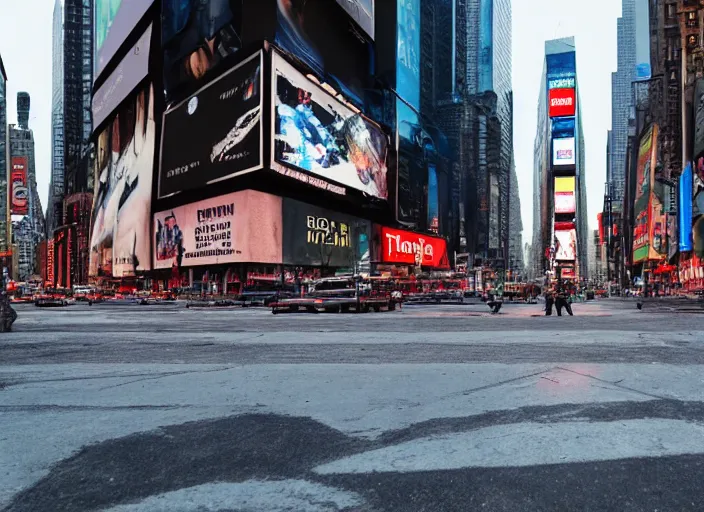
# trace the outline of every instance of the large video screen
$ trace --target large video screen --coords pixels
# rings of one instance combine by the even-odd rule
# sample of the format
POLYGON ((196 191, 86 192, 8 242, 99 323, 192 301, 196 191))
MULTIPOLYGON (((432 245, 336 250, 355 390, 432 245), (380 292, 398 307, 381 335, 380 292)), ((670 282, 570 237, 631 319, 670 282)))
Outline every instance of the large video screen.
POLYGON ((93 122, 95 127, 100 126, 115 109, 139 84, 147 75, 149 71, 149 62, 150 44, 152 33, 151 24, 145 32, 125 56, 118 66, 109 76, 100 88, 95 92, 92 102, 93 122))
POLYGON ((250 190, 245 190, 196 202, 154 214, 154 267, 159 269, 241 262, 248 262, 280 264, 282 260, 282 201, 280 197, 250 190))
POLYGON ((564 166, 573 166, 576 164, 575 145, 575 138, 563 138, 561 139, 553 139, 553 166, 557 167, 564 166))
POLYGON ((570 214, 575 213, 576 209, 575 196, 573 192, 555 192, 555 214, 570 214))
POLYGON ((280 56, 273 53, 273 85, 274 107, 272 127, 274 146, 272 167, 282 173, 281 165, 297 168, 330 182, 355 189, 374 197, 386 200, 388 195, 386 156, 388 143, 386 136, 379 127, 333 97, 319 86, 308 79, 280 56))
POLYGON ((263 159, 261 111, 262 89, 262 52, 258 52, 234 68, 228 71, 164 114, 159 177, 159 198, 185 191, 198 188, 261 168, 263 159))
POLYGON ((28 158, 23 156, 21 157, 12 157, 11 162, 12 166, 11 173, 11 215, 27 215, 29 212, 29 191, 27 178, 28 166, 28 158))
POLYGON ((400 97, 412 105, 416 110, 420 110, 420 0, 397 0, 397 24, 396 89, 400 97))
POLYGON ((553 89, 549 90, 549 117, 553 118, 558 117, 566 117, 575 116, 576 108, 576 96, 575 89, 564 88, 566 89, 553 89))
POLYGON ((126 102, 114 115, 111 122, 98 137, 94 186, 94 199, 91 226, 89 272, 91 276, 116 277, 128 277, 151 269, 150 236, 150 216, 155 145, 154 88, 151 84, 137 93, 133 100, 126 102))
POLYGON ((397 229, 382 227, 381 232, 381 261, 385 263, 396 263, 442 269, 450 269, 447 251, 447 244, 445 239, 397 229))
POLYGON ((574 228, 569 230, 556 230, 555 233, 556 242, 555 247, 555 259, 558 261, 572 261, 576 260, 577 251, 576 247, 577 243, 576 238, 576 231, 574 228))
POLYGON ((654 125, 648 128, 642 137, 640 143, 637 163, 636 182, 636 188, 634 206, 635 223, 633 241, 633 263, 637 263, 648 258, 652 239, 650 216, 651 205, 652 187, 654 180, 654 171, 655 163, 653 159, 657 145, 658 126, 654 125))
POLYGON ((94 7, 94 59, 94 78, 97 78, 139 21, 144 15, 154 0, 95 0, 94 7))

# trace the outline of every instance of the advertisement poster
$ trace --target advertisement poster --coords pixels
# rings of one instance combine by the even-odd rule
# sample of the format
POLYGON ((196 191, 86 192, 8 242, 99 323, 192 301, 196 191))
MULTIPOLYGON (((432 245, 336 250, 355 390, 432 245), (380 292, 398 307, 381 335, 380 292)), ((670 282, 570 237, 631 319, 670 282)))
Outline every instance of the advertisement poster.
POLYGON ((400 97, 413 106, 416 110, 420 110, 420 0, 397 0, 397 41, 396 90, 400 97))
POLYGON ((693 174, 692 165, 688 163, 679 178, 678 189, 678 215, 677 215, 679 231, 679 251, 686 252, 692 250, 693 205, 693 174))
POLYGON ((282 260, 282 205, 280 197, 250 190, 245 190, 189 204, 154 214, 154 265, 156 269, 165 269, 229 263, 249 262, 279 264, 282 260))
POLYGON ((374 16, 375 0, 337 0, 337 2, 357 23, 372 40, 374 39, 374 16))
POLYGON ((275 106, 272 123, 274 146, 272 168, 286 175, 286 169, 275 164, 298 168, 326 181, 355 189, 374 197, 384 200, 388 199, 386 155, 387 151, 387 138, 379 127, 341 103, 303 75, 275 52, 273 58, 274 69, 273 92, 275 106))
POLYGON ((138 85, 147 75, 149 70, 149 54, 152 31, 151 24, 145 32, 125 56, 118 66, 109 76, 100 88, 95 92, 92 102, 93 126, 99 127, 105 120, 116 108, 138 85))
POLYGON ((226 0, 162 0, 162 45, 164 49, 164 81, 167 92, 186 82, 194 82, 202 79, 207 72, 216 67, 226 58, 238 51, 243 46, 241 21, 243 18, 242 3, 226 0))
POLYGON ((27 157, 12 157, 11 162, 12 167, 11 172, 11 215, 25 215, 29 214, 29 191, 27 179, 28 165, 27 157))
POLYGON ((368 269, 370 260, 369 243, 371 226, 369 221, 364 220, 287 198, 283 198, 283 262, 287 265, 298 265, 346 268, 358 272, 363 268, 368 269))
POLYGON ((97 78, 135 26, 144 15, 154 0, 95 0, 94 5, 94 79, 97 78))
POLYGON ((572 214, 576 212, 575 196, 573 192, 555 192, 555 214, 572 214))
POLYGON ((577 244, 576 237, 576 229, 572 229, 568 230, 555 230, 555 261, 572 261, 576 260, 577 252, 576 248, 577 244))
POLYGON ((576 165, 575 144, 575 138, 563 138, 561 139, 553 139, 553 167, 572 166, 576 165))
POLYGON ((153 85, 149 85, 124 105, 114 116, 112 120, 99 136, 97 142, 94 198, 91 225, 89 275, 96 276, 128 277, 151 269, 150 234, 150 216, 155 144, 154 93, 153 85))
POLYGON ((163 198, 177 193, 198 188, 262 168, 263 161, 261 112, 262 90, 261 70, 262 66, 262 52, 258 52, 239 65, 221 75, 188 98, 165 113, 162 134, 161 164, 159 174, 159 197, 163 198))
POLYGON ((445 239, 390 228, 382 227, 381 234, 381 250, 382 262, 429 267, 439 269, 450 269, 447 246, 445 239))
POLYGON ((354 4, 371 4, 371 0, 308 0, 304 1, 276 0, 277 12, 277 24, 275 43, 283 49, 294 55, 310 68, 319 79, 325 82, 344 97, 361 107, 364 103, 365 91, 370 85, 370 66, 373 61, 371 46, 361 32, 350 26, 349 11, 360 12, 354 4), (349 10, 341 8, 337 3, 344 3, 349 10))
POLYGON ((634 210, 635 222, 633 242, 633 263, 638 263, 648 258, 651 239, 649 216, 651 205, 652 185, 654 178, 652 170, 653 164, 653 158, 656 152, 658 127, 654 125, 649 128, 640 141, 637 165, 636 188, 634 210))
POLYGON ((558 117, 575 116, 576 108, 576 102, 575 89, 551 89, 549 92, 549 117, 553 118, 558 117))

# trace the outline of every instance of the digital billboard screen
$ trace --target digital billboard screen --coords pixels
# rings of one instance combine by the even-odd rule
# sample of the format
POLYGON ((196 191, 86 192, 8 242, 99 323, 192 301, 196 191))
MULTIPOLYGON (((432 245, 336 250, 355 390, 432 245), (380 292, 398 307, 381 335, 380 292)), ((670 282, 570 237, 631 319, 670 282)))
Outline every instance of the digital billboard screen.
POLYGON ((555 214, 571 214, 575 213, 576 209, 575 196, 573 192, 556 192, 554 197, 555 203, 555 214))
POLYGON ((345 193, 345 186, 383 200, 388 199, 387 169, 386 160, 388 142, 386 136, 379 127, 327 93, 324 89, 307 78, 277 54, 273 53, 273 76, 272 91, 274 107, 272 114, 272 138, 274 145, 272 168, 280 173, 320 185, 297 174, 287 172, 288 168, 299 169, 327 182, 337 184, 343 187, 322 187, 340 193, 345 193))
POLYGON ((89 276, 129 277, 151 269, 150 234, 150 218, 152 195, 152 179, 154 166, 156 127, 154 116, 155 88, 150 84, 140 91, 114 114, 111 121, 100 134, 97 141, 92 215, 91 220, 89 276))
POLYGON ((573 176, 569 177, 555 177, 555 192, 569 192, 573 193, 576 189, 576 178, 573 176))
POLYGON ((548 80, 548 89, 561 89, 568 88, 574 89, 576 83, 574 77, 566 77, 562 78, 555 78, 548 80))
POLYGON ((149 56, 152 28, 151 24, 148 28, 102 85, 95 93, 92 102, 93 123, 96 127, 100 126, 117 107, 139 84, 147 75, 149 71, 149 56))
POLYGON ((156 269, 162 269, 244 262, 280 264, 282 260, 281 238, 282 234, 282 201, 280 197, 251 190, 245 190, 224 195, 155 213, 153 217, 154 235, 154 265, 156 269))
POLYGON ((165 112, 162 131, 161 160, 159 175, 159 198, 189 190, 200 188, 213 183, 262 168, 263 157, 261 112, 262 92, 262 52, 258 52, 237 66, 221 75, 179 104, 165 112))
POLYGON ((27 178, 28 166, 28 158, 24 157, 12 157, 11 162, 12 167, 11 172, 11 215, 27 215, 29 212, 29 191, 27 178))
POLYGON ((570 229, 568 230, 555 230, 555 237, 556 241, 555 246, 555 261, 572 261, 576 260, 577 252, 577 248, 576 229, 570 229))
POLYGON ((688 163, 679 178, 678 189, 678 213, 677 217, 679 226, 679 250, 683 252, 692 251, 693 201, 693 175, 692 164, 688 163))
POLYGON ((654 176, 654 164, 653 160, 656 153, 658 126, 653 124, 643 135, 640 142, 638 155, 636 177, 636 189, 634 205, 634 214, 635 222, 633 240, 633 263, 638 263, 648 258, 652 236, 650 222, 652 187, 654 176))
POLYGON ((437 234, 439 230, 439 194, 437 169, 435 164, 428 164, 428 185, 427 218, 428 228, 437 234))
POLYGON ((574 78, 576 75, 576 55, 574 51, 570 52, 554 53, 546 55, 547 73, 548 85, 552 79, 553 80, 567 78, 574 78))
POLYGON ((576 100, 575 89, 569 88, 564 88, 560 89, 553 89, 549 90, 549 117, 553 118, 558 117, 565 117, 574 116, 576 111, 576 100))
POLYGON ((94 5, 94 79, 98 77, 130 33, 152 4, 154 0, 95 0, 94 5))
POLYGON ((417 110, 420 110, 420 0, 397 0, 397 45, 396 68, 396 91, 400 96, 417 110))
POLYGON ((450 267, 447 251, 447 244, 445 239, 386 227, 382 227, 381 234, 381 258, 383 263, 395 263, 441 269, 449 269, 450 267))
POLYGON ((283 262, 287 265, 296 265, 342 267, 358 271, 363 266, 368 267, 371 222, 287 198, 283 198, 283 262))
POLYGON ((553 139, 553 167, 572 166, 576 165, 575 144, 575 138, 564 138, 562 139, 553 139))
POLYGON ((560 117, 558 118, 552 118, 552 139, 575 138, 575 117, 560 117))

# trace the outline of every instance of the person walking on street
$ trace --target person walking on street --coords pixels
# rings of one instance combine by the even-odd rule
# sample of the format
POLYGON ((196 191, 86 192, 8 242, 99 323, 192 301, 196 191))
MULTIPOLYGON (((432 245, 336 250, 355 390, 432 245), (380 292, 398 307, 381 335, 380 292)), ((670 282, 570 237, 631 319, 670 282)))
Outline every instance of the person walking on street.
POLYGON ((545 293, 545 315, 547 316, 551 316, 554 302, 554 298, 553 293, 551 289, 547 289, 545 293))

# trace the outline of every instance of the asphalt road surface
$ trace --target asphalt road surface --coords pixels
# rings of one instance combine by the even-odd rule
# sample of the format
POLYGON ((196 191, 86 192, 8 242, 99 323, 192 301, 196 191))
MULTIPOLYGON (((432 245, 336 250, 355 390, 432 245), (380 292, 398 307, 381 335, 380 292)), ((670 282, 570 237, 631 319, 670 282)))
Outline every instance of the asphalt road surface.
POLYGON ((574 305, 575 317, 541 317, 541 306, 506 305, 500 315, 490 315, 485 305, 409 306, 391 313, 275 315, 260 309, 187 309, 181 305, 79 305, 56 309, 21 306, 13 333, 0 335, 0 511, 204 512, 451 511, 505 511, 564 510, 663 511, 704 510, 701 487, 704 473, 704 314, 678 312, 665 302, 638 310, 633 302, 605 301, 574 305))

